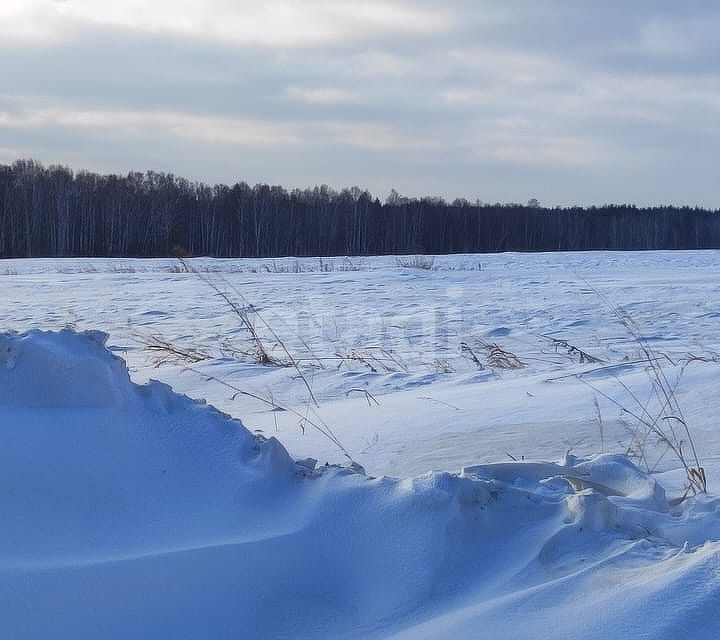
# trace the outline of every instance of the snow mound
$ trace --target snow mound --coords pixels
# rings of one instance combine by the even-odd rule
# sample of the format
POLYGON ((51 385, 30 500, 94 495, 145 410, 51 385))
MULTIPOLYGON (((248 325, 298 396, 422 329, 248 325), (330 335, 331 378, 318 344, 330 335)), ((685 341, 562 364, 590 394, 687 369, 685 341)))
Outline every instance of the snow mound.
POLYGON ((59 408, 117 405, 130 389, 129 379, 121 373, 122 365, 121 361, 102 357, 106 336, 100 333, 86 333, 83 340, 74 339, 72 332, 66 331, 59 335, 36 332, 24 337, 9 335, 0 336, 0 404, 17 406, 59 408))
POLYGON ((0 637, 149 638, 455 637, 618 638, 643 614, 648 637, 673 637, 689 622, 695 638, 711 638, 720 632, 720 617, 710 605, 720 597, 717 502, 709 499, 671 508, 660 485, 622 457, 606 455, 588 461, 568 457, 560 462, 518 462, 468 467, 458 474, 431 473, 412 479, 370 478, 354 470, 293 461, 279 442, 253 435, 238 421, 155 382, 143 386, 133 385, 123 362, 107 351, 103 333, 37 332, 0 335, 0 637), (601 608, 604 626, 593 623, 591 613, 601 608))

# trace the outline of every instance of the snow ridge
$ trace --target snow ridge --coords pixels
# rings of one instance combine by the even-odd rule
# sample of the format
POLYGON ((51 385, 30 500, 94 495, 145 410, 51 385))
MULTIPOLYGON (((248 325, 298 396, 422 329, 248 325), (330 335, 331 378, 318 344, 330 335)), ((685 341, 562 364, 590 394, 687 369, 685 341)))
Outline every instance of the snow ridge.
POLYGON ((30 638, 69 637, 236 638, 329 637, 562 637, 620 637, 642 610, 653 638, 670 637, 692 621, 694 637, 713 638, 720 630, 720 619, 708 606, 720 593, 714 574, 720 569, 718 501, 707 497, 671 507, 661 486, 621 456, 607 455, 585 460, 567 456, 559 462, 530 461, 471 466, 458 473, 429 473, 412 479, 370 478, 352 469, 295 462, 277 440, 254 435, 239 422, 156 381, 140 386, 131 382, 124 362, 107 350, 105 333, 62 331, 0 334, 0 636, 30 638), (592 624, 588 615, 601 606, 604 625, 592 624))

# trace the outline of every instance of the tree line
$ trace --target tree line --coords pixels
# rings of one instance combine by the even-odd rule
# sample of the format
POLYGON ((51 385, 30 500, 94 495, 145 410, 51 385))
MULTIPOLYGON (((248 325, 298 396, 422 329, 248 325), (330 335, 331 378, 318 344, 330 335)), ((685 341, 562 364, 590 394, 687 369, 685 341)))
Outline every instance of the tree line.
POLYGON ((439 198, 406 198, 393 191, 384 203, 359 187, 337 191, 324 185, 304 190, 259 184, 209 185, 159 172, 132 172, 125 175, 105 175, 58 166, 46 167, 32 160, 19 160, 10 165, 0 165, 0 257, 52 257, 75 256, 161 257, 181 254, 226 257, 265 257, 292 256, 612 249, 695 249, 720 248, 720 210, 668 206, 641 208, 631 205, 608 205, 595 207, 543 208, 535 201, 522 204, 486 204, 459 199, 449 202, 439 198))

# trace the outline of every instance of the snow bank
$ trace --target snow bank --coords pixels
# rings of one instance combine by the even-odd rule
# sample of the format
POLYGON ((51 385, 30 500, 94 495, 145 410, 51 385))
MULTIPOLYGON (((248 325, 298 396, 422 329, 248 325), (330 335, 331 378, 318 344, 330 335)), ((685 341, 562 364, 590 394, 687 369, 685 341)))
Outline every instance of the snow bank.
POLYGON ((123 362, 107 351, 103 333, 33 332, 0 337, 0 638, 177 638, 388 637, 622 637, 629 628, 636 637, 674 637, 689 624, 695 638, 715 637, 720 630, 720 615, 709 605, 720 596, 718 549, 718 502, 708 499, 671 509, 661 486, 620 456, 603 456, 590 460, 567 458, 559 463, 523 462, 467 467, 460 474, 432 473, 414 479, 370 478, 349 469, 295 463, 279 442, 252 434, 239 422, 156 381, 140 387, 131 382, 123 362))

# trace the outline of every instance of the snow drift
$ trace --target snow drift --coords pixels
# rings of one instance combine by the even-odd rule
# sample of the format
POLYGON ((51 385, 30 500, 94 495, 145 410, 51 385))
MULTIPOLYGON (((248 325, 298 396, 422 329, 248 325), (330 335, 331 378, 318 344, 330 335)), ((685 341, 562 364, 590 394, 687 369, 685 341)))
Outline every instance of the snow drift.
POLYGON ((468 467, 458 474, 432 473, 413 479, 369 478, 356 470, 294 461, 278 441, 253 434, 239 422, 158 382, 133 385, 123 362, 106 350, 104 333, 34 332, 0 335, 0 636, 6 638, 197 638, 400 637, 569 638, 635 637, 670 638, 690 632, 696 638, 717 638, 720 559, 718 502, 705 497, 672 508, 661 486, 622 457, 605 455, 589 460, 565 459, 559 463, 523 462, 468 467))

